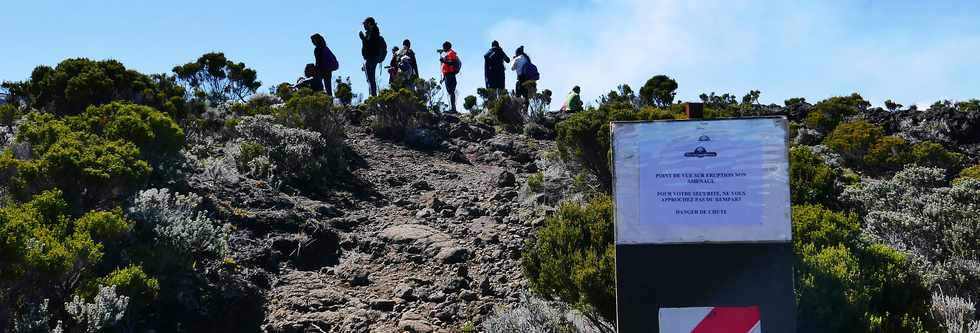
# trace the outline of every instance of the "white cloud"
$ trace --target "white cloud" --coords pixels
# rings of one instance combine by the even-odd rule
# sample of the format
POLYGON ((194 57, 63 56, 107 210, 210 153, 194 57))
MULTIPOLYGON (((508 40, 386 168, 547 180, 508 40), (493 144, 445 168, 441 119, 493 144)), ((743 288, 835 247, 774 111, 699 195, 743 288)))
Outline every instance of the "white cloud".
MULTIPOLYGON (((749 1, 704 2, 651 0, 598 0, 571 8, 559 8, 551 13, 543 13, 540 20, 504 20, 488 28, 486 38, 499 40, 510 55, 518 45, 524 45, 542 74, 541 87, 553 89, 559 101, 574 84, 582 86, 584 99, 590 101, 620 84, 627 83, 637 90, 648 77, 665 73, 679 81, 678 99, 694 100, 699 93, 714 91, 742 94, 751 89, 761 89, 763 102, 781 103, 784 98, 802 96, 815 100, 858 91, 877 105, 888 98, 907 103, 949 96, 962 99, 977 95, 963 83, 977 85, 980 57, 970 56, 980 51, 980 38, 959 36, 951 27, 928 28, 936 31, 909 36, 899 22, 900 16, 881 23, 862 16, 861 10, 890 10, 886 8, 868 8, 860 4, 788 3, 749 1)), ((482 84, 482 75, 462 78, 461 89, 471 91, 482 84)), ((513 72, 508 72, 508 78, 513 85, 513 72)))

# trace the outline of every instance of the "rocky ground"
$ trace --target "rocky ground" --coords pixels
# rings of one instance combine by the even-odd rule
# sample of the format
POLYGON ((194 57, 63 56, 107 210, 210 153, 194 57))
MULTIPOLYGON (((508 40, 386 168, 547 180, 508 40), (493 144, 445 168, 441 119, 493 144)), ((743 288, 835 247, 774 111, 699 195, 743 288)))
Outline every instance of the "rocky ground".
MULTIPOLYGON (((242 299, 252 303, 240 307, 244 327, 259 327, 266 332, 458 332, 468 325, 476 326, 498 309, 516 303, 528 289, 520 269, 520 257, 525 243, 559 200, 574 192, 566 188, 571 182, 566 169, 545 155, 554 148, 554 141, 498 132, 472 121, 464 123, 452 116, 444 116, 432 127, 421 130, 400 143, 377 139, 366 126, 350 126, 346 143, 350 148, 351 174, 335 181, 337 186, 328 193, 302 195, 288 190, 281 191, 270 184, 239 176, 233 181, 218 182, 207 172, 188 177, 187 189, 204 196, 209 210, 233 227, 231 240, 232 258, 241 267, 224 296, 239 306, 242 299), (547 180, 542 194, 531 192, 526 185, 527 176, 542 170, 547 180)), ((943 110, 890 112, 874 110, 857 115, 883 125, 889 133, 904 136, 913 141, 932 140, 957 149, 975 160, 980 142, 980 116, 943 110)), ((798 122, 807 110, 778 110, 798 122)), ((807 139, 803 132, 795 141, 807 139)))
POLYGON ((528 174, 536 171, 540 153, 552 147, 554 142, 531 139, 522 135, 500 134, 486 140, 470 134, 480 128, 458 128, 448 131, 453 138, 442 142, 443 149, 419 150, 374 138, 365 127, 353 127, 347 138, 356 167, 351 178, 336 191, 317 198, 285 194, 262 182, 242 178, 233 185, 217 185, 201 176, 190 177, 190 188, 208 198, 212 210, 235 226, 231 242, 233 257, 243 268, 244 278, 264 295, 262 330, 268 332, 456 332, 469 322, 477 324, 499 307, 515 302, 528 289, 520 268, 520 254, 533 226, 543 222, 543 211, 551 208, 534 203, 550 201, 530 195, 522 186, 528 174))

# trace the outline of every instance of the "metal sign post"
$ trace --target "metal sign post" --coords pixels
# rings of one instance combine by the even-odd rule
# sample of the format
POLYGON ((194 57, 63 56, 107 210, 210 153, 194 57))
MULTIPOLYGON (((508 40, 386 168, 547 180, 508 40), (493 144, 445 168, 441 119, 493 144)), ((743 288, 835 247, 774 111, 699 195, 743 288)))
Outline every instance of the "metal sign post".
POLYGON ((634 122, 615 122, 612 126, 616 236, 617 320, 619 332, 740 332, 795 332, 795 314, 789 192, 787 122, 783 116, 740 119, 634 122))

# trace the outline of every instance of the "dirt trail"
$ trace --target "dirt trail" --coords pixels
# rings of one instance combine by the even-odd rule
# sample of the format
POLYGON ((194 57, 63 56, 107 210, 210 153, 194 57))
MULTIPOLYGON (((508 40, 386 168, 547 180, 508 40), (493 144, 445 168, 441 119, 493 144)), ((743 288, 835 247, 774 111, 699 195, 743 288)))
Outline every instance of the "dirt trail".
POLYGON ((286 264, 274 278, 266 299, 263 330, 273 332, 455 332, 467 322, 479 323, 496 308, 515 301, 526 285, 520 270, 520 254, 525 240, 532 230, 530 224, 519 217, 519 187, 527 166, 508 157, 528 147, 518 148, 528 140, 521 137, 498 137, 488 143, 468 143, 461 149, 468 160, 489 162, 460 163, 451 161, 446 152, 424 152, 380 140, 362 132, 349 133, 348 143, 359 158, 359 166, 352 174, 365 185, 352 190, 369 195, 355 195, 332 205, 341 207, 338 216, 325 222, 337 235, 339 259, 336 265, 297 268, 286 264))

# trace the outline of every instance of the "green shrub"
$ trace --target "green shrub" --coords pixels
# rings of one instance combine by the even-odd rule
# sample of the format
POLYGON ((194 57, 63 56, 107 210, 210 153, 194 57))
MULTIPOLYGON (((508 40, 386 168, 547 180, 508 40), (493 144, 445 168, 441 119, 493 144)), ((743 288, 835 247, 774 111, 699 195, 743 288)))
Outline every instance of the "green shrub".
POLYGON ((464 98, 464 102, 463 107, 467 110, 472 113, 476 112, 477 99, 476 96, 470 95, 469 95, 464 98))
POLYGON ((95 61, 82 58, 64 60, 55 67, 39 66, 34 69, 28 81, 3 83, 3 87, 8 88, 15 97, 26 100, 31 108, 45 110, 58 115, 73 115, 81 113, 90 106, 95 106, 115 101, 126 101, 149 106, 159 109, 176 118, 182 118, 186 113, 187 106, 184 100, 185 90, 175 83, 174 78, 166 75, 154 75, 148 76, 126 68, 120 62, 113 60, 95 61))
POLYGON ((865 168, 875 173, 892 172, 900 170, 910 162, 911 156, 910 148, 905 139, 897 136, 886 136, 881 138, 870 147, 863 159, 865 168))
POLYGON ((525 121, 523 101, 516 97, 505 93, 501 93, 491 100, 485 107, 494 120, 496 125, 501 126, 505 131, 515 132, 522 129, 525 121))
POLYGON ((377 96, 372 97, 364 102, 365 109, 373 118, 371 125, 374 134, 378 137, 395 140, 403 140, 410 130, 418 126, 420 115, 425 112, 425 107, 412 91, 405 89, 399 90, 384 90, 377 96))
POLYGON ((158 280, 145 273, 143 267, 139 265, 130 265, 125 267, 116 269, 105 276, 95 279, 88 280, 84 285, 80 286, 76 294, 86 300, 90 300, 94 298, 101 287, 115 286, 120 295, 124 295, 130 298, 130 309, 140 309, 149 305, 156 300, 159 294, 160 285, 158 280))
POLYGON ((790 183, 791 201, 795 204, 822 204, 832 206, 836 204, 837 196, 841 190, 837 173, 818 156, 805 146, 797 146, 790 149, 790 183))
POLYGON ((555 214, 547 219, 543 228, 539 230, 536 241, 529 243, 521 261, 524 273, 528 280, 532 289, 543 294, 560 298, 564 301, 586 309, 593 308, 606 318, 612 320, 615 316, 615 253, 613 229, 613 203, 609 196, 603 195, 595 198, 583 207, 573 203, 564 203, 555 214))
POLYGON ((184 132, 169 116, 150 107, 126 102, 112 102, 98 106, 91 106, 78 115, 61 117, 45 112, 32 112, 27 115, 23 124, 18 128, 17 141, 30 147, 30 156, 17 156, 9 149, 0 154, 0 179, 9 182, 13 194, 22 201, 41 191, 57 188, 63 190, 77 214, 93 208, 108 208, 135 190, 147 180, 151 170, 151 163, 156 163, 177 153, 184 146, 184 132))
POLYGON ((346 129, 346 118, 340 108, 335 108, 331 97, 323 93, 315 92, 305 88, 295 93, 287 102, 285 106, 277 109, 273 113, 279 123, 289 127, 304 129, 318 132, 329 138, 334 138, 338 140, 344 140, 346 129))
POLYGON ((182 148, 185 140, 184 133, 174 120, 165 114, 150 107, 126 103, 115 102, 97 107, 89 107, 81 115, 74 117, 69 117, 66 121, 73 130, 97 135, 106 140, 120 140, 133 143, 139 148, 143 156, 148 159, 156 159, 162 155, 175 153, 182 148))
POLYGON ((346 77, 346 81, 342 80, 339 76, 336 80, 336 88, 334 91, 334 96, 339 100, 341 104, 347 106, 351 105, 353 100, 354 96, 351 86, 350 77, 346 77))
POLYGON ((132 143, 120 140, 109 141, 94 135, 78 132, 69 132, 60 136, 53 142, 33 153, 40 154, 33 159, 22 160, 15 158, 9 149, 0 156, 0 170, 8 170, 11 189, 19 198, 25 198, 44 190, 57 188, 64 190, 77 213, 99 207, 112 207, 114 202, 118 202, 146 179, 152 170, 146 161, 139 159, 139 149, 132 143))
POLYGON ((73 285, 63 285, 64 281, 87 283, 104 255, 105 243, 116 239, 130 230, 130 224, 123 219, 118 211, 103 212, 97 211, 90 212, 77 219, 71 217, 70 207, 59 190, 42 192, 23 204, 17 204, 0 208, 0 262, 4 263, 0 268, 0 301, 12 307, 0 307, 0 311, 18 311, 15 307, 43 298, 63 297, 72 291, 73 285))
POLYGON ((135 265, 131 265, 124 268, 114 270, 108 275, 100 279, 101 284, 107 286, 116 286, 118 291, 122 294, 130 297, 131 305, 144 306, 149 304, 157 298, 160 288, 158 280, 147 275, 141 266, 135 265))
POLYGON ((262 145, 256 142, 251 141, 247 141, 240 144, 241 153, 237 162, 244 164, 246 164, 251 161, 260 156, 263 156, 267 154, 267 149, 262 145))
POLYGON ((527 180, 527 184, 530 190, 534 192, 539 192, 543 189, 544 185, 544 176, 542 172, 538 172, 529 176, 527 180))
POLYGON ((925 327, 932 327, 927 314, 930 294, 918 276, 913 273, 911 261, 903 254, 880 244, 868 244, 861 239, 860 221, 856 214, 834 212, 817 205, 793 206, 794 250, 798 258, 796 288, 798 303, 798 326, 801 332, 926 332, 925 327))
POLYGON ((825 138, 823 143, 840 154, 851 166, 860 166, 869 150, 884 136, 884 129, 880 126, 872 124, 864 120, 858 120, 853 122, 845 123, 839 125, 825 138))
POLYGON ((934 142, 924 141, 914 145, 911 150, 911 156, 912 162, 919 166, 941 168, 954 173, 958 171, 961 167, 964 159, 962 154, 948 151, 941 145, 934 142))
POLYGON ((849 96, 837 96, 829 98, 819 102, 810 110, 805 119, 804 122, 807 127, 818 131, 822 133, 828 133, 847 117, 857 114, 860 111, 870 107, 870 103, 865 100, 857 92, 849 96))
POLYGON ((602 189, 607 192, 611 192, 612 182, 611 165, 609 159, 610 154, 609 127, 610 122, 615 121, 673 119, 674 115, 667 111, 661 109, 646 107, 638 110, 633 108, 631 104, 617 102, 604 104, 597 109, 574 114, 557 125, 557 145, 561 158, 566 161, 574 161, 596 176, 602 189))
POLYGON ((974 179, 980 181, 980 164, 963 169, 959 174, 958 178, 954 180, 955 184, 969 179, 974 179))
POLYGON ((5 126, 12 126, 13 124, 21 115, 17 107, 12 104, 4 104, 0 106, 0 125, 5 126))

